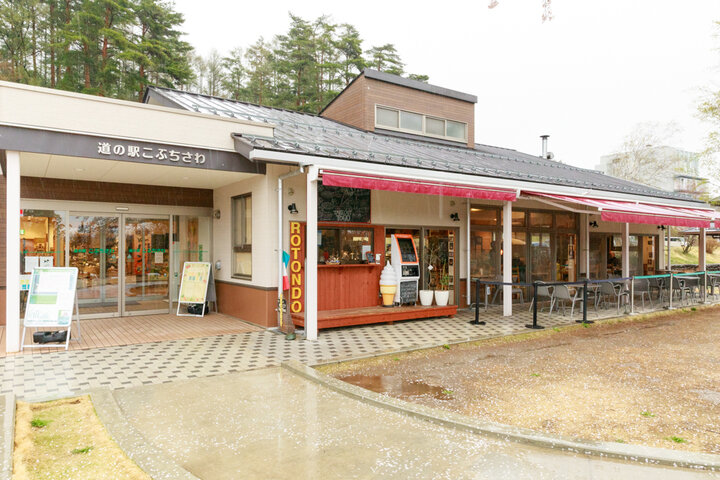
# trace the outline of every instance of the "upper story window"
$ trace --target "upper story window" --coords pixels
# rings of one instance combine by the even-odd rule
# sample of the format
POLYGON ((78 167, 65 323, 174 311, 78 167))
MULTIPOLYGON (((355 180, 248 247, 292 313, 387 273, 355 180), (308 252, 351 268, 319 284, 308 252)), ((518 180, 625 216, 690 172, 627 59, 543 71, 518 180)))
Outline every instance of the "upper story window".
POLYGON ((376 127, 384 128, 457 141, 467 141, 467 123, 450 120, 382 106, 376 106, 376 112, 375 123, 376 127))

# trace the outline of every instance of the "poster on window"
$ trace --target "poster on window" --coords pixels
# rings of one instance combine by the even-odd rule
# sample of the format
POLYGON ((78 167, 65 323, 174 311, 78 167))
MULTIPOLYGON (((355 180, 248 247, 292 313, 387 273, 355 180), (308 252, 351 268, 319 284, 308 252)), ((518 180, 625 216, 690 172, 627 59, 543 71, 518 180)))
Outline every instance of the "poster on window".
POLYGON ((204 304, 206 298, 211 269, 211 264, 207 262, 184 262, 182 277, 179 295, 178 303, 200 303, 204 304))

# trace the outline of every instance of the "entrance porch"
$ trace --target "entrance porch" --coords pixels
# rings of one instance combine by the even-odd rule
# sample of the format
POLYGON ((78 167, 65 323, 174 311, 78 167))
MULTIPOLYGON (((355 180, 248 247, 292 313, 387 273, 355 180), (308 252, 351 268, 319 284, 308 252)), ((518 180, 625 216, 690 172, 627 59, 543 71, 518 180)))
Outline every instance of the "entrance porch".
MULTIPOLYGON (((240 319, 217 313, 213 313, 204 317, 178 317, 173 314, 163 314, 117 318, 115 317, 80 320, 81 337, 79 341, 70 341, 68 350, 83 350, 103 347, 120 346, 205 337, 263 331, 263 328, 240 319)), ((64 351, 64 343, 56 344, 58 348, 36 348, 26 349, 21 353, 6 353, 6 326, 0 326, 0 358, 10 355, 35 354, 64 351)), ((26 344, 32 340, 32 332, 38 330, 29 328, 26 337, 26 344)), ((76 326, 73 322, 73 338, 77 333, 76 326)))

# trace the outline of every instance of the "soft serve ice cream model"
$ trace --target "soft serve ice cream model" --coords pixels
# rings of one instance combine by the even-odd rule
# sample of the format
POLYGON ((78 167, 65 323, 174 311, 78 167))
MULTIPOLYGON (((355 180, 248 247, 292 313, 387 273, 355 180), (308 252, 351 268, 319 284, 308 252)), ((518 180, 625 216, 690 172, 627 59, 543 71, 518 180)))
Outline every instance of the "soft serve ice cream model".
POLYGON ((394 307, 394 299, 397 288, 397 279, 395 271, 388 261, 382 271, 380 278, 380 292, 382 296, 384 307, 394 307))

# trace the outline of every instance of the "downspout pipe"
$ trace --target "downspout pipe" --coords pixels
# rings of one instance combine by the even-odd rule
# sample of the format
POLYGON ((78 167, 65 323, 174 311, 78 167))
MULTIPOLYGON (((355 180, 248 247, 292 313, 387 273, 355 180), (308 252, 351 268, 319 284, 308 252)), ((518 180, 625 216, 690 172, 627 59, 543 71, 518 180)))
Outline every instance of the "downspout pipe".
POLYGON ((305 165, 300 165, 299 169, 291 171, 278 177, 278 185, 277 189, 278 207, 277 215, 278 219, 278 266, 278 296, 277 313, 278 329, 282 328, 281 320, 282 316, 283 284, 283 217, 284 213, 283 206, 283 181, 289 178, 305 173, 305 165))

